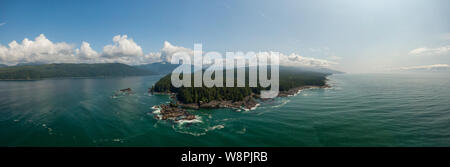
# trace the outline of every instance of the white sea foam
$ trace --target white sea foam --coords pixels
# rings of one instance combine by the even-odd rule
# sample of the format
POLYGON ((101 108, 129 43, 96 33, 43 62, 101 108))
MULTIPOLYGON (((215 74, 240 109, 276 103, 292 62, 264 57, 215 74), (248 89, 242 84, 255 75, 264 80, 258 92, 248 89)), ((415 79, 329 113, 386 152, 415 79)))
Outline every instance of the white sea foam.
POLYGON ((155 105, 156 106, 151 107, 154 111, 151 113, 155 114, 160 120, 162 118, 161 113, 161 108, 160 107, 155 105))
POLYGON ((289 100, 283 100, 282 103, 271 107, 273 108, 277 108, 285 105, 289 102, 291 101, 289 100))
POLYGON ((206 132, 209 131, 215 130, 218 129, 223 129, 224 127, 224 125, 217 125, 210 127, 205 130, 206 132))
POLYGON ((160 107, 156 105, 155 105, 150 108, 155 110, 157 109, 160 109, 160 107))
POLYGON ((187 134, 195 136, 199 136, 206 135, 206 134, 208 131, 212 131, 222 129, 224 128, 224 125, 217 125, 209 127, 202 129, 197 129, 197 131, 180 126, 174 127, 176 126, 172 126, 172 127, 176 132, 180 133, 187 134), (199 131, 201 132, 198 132, 199 131))
POLYGON ((42 124, 42 128, 43 127, 48 130, 48 134, 51 135, 53 135, 53 129, 49 127, 45 124, 42 124))
POLYGON ((206 135, 206 131, 198 132, 196 132, 191 129, 189 129, 185 127, 181 126, 176 126, 172 125, 172 129, 173 128, 175 132, 186 134, 188 134, 194 136, 199 136, 206 135))
POLYGON ((115 142, 122 142, 124 140, 117 138, 112 140, 115 142))
POLYGON ((250 110, 254 110, 259 106, 261 105, 259 103, 254 106, 255 107, 250 108, 250 110))
POLYGON ((245 127, 241 130, 236 132, 236 133, 241 134, 245 134, 246 132, 246 128, 245 127))
POLYGON ((247 112, 248 111, 254 110, 259 106, 261 105, 259 103, 257 104, 253 107, 250 108, 240 107, 240 109, 235 110, 238 112, 239 112, 243 110, 247 112))
POLYGON ((184 131, 174 130, 179 133, 188 134, 194 136, 200 136, 205 135, 207 134, 203 132, 199 133, 192 132, 186 131, 184 131))
POLYGON ((301 88, 300 90, 299 90, 294 94, 292 95, 288 95, 288 97, 296 96, 302 92, 301 88))
POLYGON ((227 121, 232 120, 230 118, 226 118, 222 120, 220 121, 227 121))
POLYGON ((203 121, 202 122, 202 117, 201 117, 197 115, 194 116, 197 118, 190 120, 179 120, 175 121, 180 125, 178 126, 181 126, 186 123, 202 123, 203 121))

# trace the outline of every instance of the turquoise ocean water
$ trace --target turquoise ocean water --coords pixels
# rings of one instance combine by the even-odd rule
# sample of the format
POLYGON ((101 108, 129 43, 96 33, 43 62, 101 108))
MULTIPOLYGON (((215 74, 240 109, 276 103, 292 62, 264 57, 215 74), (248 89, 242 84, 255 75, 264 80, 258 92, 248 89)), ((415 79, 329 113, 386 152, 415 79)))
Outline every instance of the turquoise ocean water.
POLYGON ((190 111, 200 117, 192 122, 176 123, 154 119, 152 106, 170 101, 167 95, 149 95, 146 90, 162 76, 111 78, 51 79, 36 81, 0 81, 0 146, 450 146, 450 74, 429 74, 341 74, 329 76, 329 84, 333 87, 326 89, 318 89, 304 90, 296 96, 276 99, 264 102, 255 110, 238 112, 231 109, 218 109, 190 111), (135 94, 127 96, 114 96, 116 91, 128 87, 133 89, 135 94))

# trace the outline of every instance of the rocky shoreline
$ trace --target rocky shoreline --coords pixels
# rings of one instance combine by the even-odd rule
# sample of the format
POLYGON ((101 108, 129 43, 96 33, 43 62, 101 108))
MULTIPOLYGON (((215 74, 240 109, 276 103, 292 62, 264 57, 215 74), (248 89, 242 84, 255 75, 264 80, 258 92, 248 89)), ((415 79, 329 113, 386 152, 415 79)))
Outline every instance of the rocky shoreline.
POLYGON ((291 90, 285 91, 280 91, 278 95, 278 97, 287 97, 296 95, 303 90, 309 89, 320 88, 329 88, 330 86, 326 84, 323 86, 305 86, 289 89, 291 90))
MULTIPOLYGON (((186 109, 193 109, 197 110, 203 108, 211 109, 224 108, 230 108, 235 109, 239 111, 242 110, 246 110, 246 111, 255 109, 259 105, 256 99, 265 100, 260 98, 258 94, 253 94, 244 98, 245 99, 241 101, 223 100, 214 100, 209 102, 191 103, 183 103, 176 98, 176 93, 166 92, 151 92, 154 94, 161 94, 170 95, 170 97, 173 101, 169 104, 162 104, 158 106, 159 112, 155 116, 156 119, 163 120, 173 120, 177 121, 182 120, 191 120, 196 119, 196 116, 186 111, 186 109)), ((306 89, 321 88, 329 88, 329 85, 322 86, 304 86, 291 89, 287 91, 280 91, 277 97, 286 97, 293 96, 306 89)))
POLYGON ((188 103, 190 104, 183 103, 175 99, 173 100, 176 100, 176 104, 184 108, 193 109, 207 108, 209 109, 224 108, 243 109, 249 109, 253 108, 258 104, 254 97, 253 96, 248 96, 243 99, 245 100, 240 101, 224 100, 215 100, 208 102, 192 103, 188 103))

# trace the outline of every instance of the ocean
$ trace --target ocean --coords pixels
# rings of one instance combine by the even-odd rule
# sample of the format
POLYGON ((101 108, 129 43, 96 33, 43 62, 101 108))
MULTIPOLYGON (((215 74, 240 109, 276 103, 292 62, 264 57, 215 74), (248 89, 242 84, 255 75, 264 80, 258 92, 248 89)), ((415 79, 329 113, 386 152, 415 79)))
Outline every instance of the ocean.
POLYGON ((161 76, 102 78, 83 78, 49 79, 34 81, 0 81, 0 146, 263 146, 443 146, 450 146, 450 75, 446 73, 410 73, 408 74, 337 74, 327 77, 331 88, 302 90, 296 96, 280 98, 262 102, 256 109, 250 111, 227 109, 211 109, 189 110, 199 118, 192 121, 174 122, 155 119, 153 106, 170 102, 168 95, 151 95, 146 92, 161 76), (119 94, 118 89, 131 88, 134 93, 130 95, 119 94))

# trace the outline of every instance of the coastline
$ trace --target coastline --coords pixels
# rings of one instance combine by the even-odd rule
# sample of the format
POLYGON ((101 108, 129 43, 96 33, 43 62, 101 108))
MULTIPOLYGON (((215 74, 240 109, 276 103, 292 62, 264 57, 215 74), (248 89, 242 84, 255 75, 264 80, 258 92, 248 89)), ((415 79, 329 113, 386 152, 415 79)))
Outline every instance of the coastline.
MULTIPOLYGON (((192 109, 196 110, 201 109, 211 109, 226 108, 235 109, 237 112, 242 110, 247 111, 256 109, 260 105, 259 103, 269 99, 264 99, 259 97, 259 95, 253 93, 249 96, 245 97, 244 100, 239 101, 225 100, 214 100, 209 102, 203 103, 204 102, 196 103, 183 103, 176 98, 177 94, 172 92, 152 92, 151 93, 149 89, 149 93, 163 95, 169 95, 172 100, 169 104, 164 104, 153 106, 155 116, 153 118, 160 120, 173 120, 177 121, 182 120, 191 120, 196 119, 196 116, 187 112, 187 109, 192 109)), ((295 96, 304 90, 317 88, 321 89, 331 87, 327 84, 321 86, 310 85, 293 88, 286 91, 280 91, 277 97, 286 97, 295 96)))
POLYGON ((332 87, 327 84, 326 84, 322 86, 316 86, 310 85, 298 87, 289 89, 288 91, 280 91, 278 95, 278 97, 288 97, 297 95, 299 93, 304 90, 311 89, 320 88, 318 89, 328 88, 332 87))

